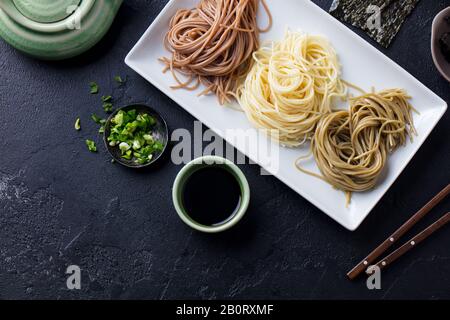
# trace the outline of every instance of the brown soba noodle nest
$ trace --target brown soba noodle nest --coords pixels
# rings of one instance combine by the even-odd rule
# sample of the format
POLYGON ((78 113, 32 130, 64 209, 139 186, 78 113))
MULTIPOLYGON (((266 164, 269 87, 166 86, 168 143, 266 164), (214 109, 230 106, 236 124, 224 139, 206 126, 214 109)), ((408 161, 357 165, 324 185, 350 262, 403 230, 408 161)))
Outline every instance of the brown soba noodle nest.
POLYGON ((251 66, 252 54, 259 46, 259 33, 267 31, 270 27, 272 18, 264 0, 201 0, 195 9, 180 9, 171 19, 168 33, 165 38, 165 46, 173 55, 169 58, 165 57, 160 59, 166 66, 164 72, 170 70, 178 85, 171 87, 175 89, 182 88, 195 91, 201 83, 207 87, 200 95, 211 93, 216 94, 221 104, 230 101, 239 84, 239 80, 244 78, 251 66), (257 23, 257 13, 260 1, 269 16, 269 26, 265 29, 259 29, 257 23), (178 76, 177 71, 187 78, 183 80, 178 76))

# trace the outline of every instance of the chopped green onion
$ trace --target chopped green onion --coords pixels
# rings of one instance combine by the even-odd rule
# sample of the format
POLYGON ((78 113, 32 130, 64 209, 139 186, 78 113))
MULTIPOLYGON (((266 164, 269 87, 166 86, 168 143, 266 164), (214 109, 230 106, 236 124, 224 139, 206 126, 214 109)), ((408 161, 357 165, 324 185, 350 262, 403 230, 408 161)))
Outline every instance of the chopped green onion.
POLYGON ((132 158, 132 151, 130 150, 128 151, 121 157, 127 160, 131 160, 132 158))
POLYGON ((118 75, 114 77, 114 79, 117 83, 122 84, 125 82, 121 77, 121 76, 118 75))
POLYGON ((122 111, 119 111, 115 117, 114 116, 113 121, 117 126, 121 127, 124 121, 124 114, 126 114, 122 111))
POLYGON ((86 144, 88 148, 89 151, 93 152, 97 152, 97 148, 95 142, 91 140, 86 140, 86 144))
POLYGON ((119 148, 122 152, 123 153, 124 153, 129 150, 131 149, 129 148, 131 148, 129 144, 125 142, 123 142, 119 144, 119 148))
POLYGON ((106 96, 102 96, 101 100, 103 101, 101 102, 110 102, 112 100, 112 96, 110 95, 106 96))
POLYGON ((113 104, 109 102, 104 102, 103 104, 103 108, 106 113, 111 113, 113 108, 113 104))
POLYGON ((146 135, 143 135, 144 140, 148 143, 151 144, 155 142, 153 136, 149 134, 144 134, 146 135))
POLYGON ((95 114, 92 114, 91 117, 92 120, 96 123, 100 125, 104 125, 106 123, 106 119, 103 119, 99 117, 95 114))
POLYGON ((77 131, 81 130, 80 118, 77 118, 74 126, 77 131))
POLYGON ((156 119, 150 115, 145 113, 138 113, 137 110, 132 109, 127 111, 119 110, 116 115, 112 118, 110 132, 107 138, 110 147, 118 147, 121 152, 123 158, 139 164, 146 164, 150 162, 158 152, 162 152, 164 148, 163 142, 155 140, 153 129, 156 124, 156 119))
POLYGON ((90 93, 93 94, 98 94, 99 90, 98 84, 95 82, 90 82, 90 93))
POLYGON ((139 140, 134 140, 133 143, 133 149, 135 150, 139 150, 141 148, 141 144, 139 140))
POLYGON ((153 146, 155 150, 160 151, 162 151, 164 148, 163 144, 161 142, 157 141, 158 142, 155 142, 153 146))

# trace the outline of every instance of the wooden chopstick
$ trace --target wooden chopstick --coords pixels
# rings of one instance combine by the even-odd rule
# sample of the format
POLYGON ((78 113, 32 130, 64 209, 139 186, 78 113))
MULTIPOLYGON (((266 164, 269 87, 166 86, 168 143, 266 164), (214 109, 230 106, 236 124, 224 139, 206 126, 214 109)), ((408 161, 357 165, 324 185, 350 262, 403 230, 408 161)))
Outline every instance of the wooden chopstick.
POLYGON ((408 231, 424 217, 450 193, 450 184, 449 184, 441 191, 423 207, 417 212, 396 231, 391 235, 366 257, 359 263, 346 275, 352 280, 359 276, 361 274, 378 258, 385 252, 402 236, 408 231))
POLYGON ((406 253, 430 236, 444 226, 450 221, 450 211, 434 223, 411 239, 399 248, 386 257, 376 264, 381 270, 385 268, 391 264, 406 253))

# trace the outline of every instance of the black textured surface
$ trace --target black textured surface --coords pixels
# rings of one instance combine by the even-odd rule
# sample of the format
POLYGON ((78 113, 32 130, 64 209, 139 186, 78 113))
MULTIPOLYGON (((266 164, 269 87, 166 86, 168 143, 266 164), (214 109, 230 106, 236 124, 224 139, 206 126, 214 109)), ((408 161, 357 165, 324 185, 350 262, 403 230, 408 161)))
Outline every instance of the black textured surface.
MULTIPOLYGON (((219 235, 207 235, 193 232, 180 221, 172 207, 171 185, 180 167, 167 163, 155 171, 137 172, 112 164, 98 136, 99 154, 87 152, 84 140, 93 137, 97 127, 88 119, 92 111, 101 113, 99 98, 88 94, 88 82, 96 79, 102 88, 116 88, 112 79, 115 74, 130 75, 127 85, 114 91, 121 103, 144 102, 155 107, 167 118, 170 127, 193 129, 193 118, 123 64, 124 57, 164 6, 166 1, 127 0, 107 37, 90 53, 74 60, 57 63, 42 62, 23 56, 0 40, 0 248, 0 298, 203 298, 207 299, 226 298, 369 298, 424 298, 429 299, 450 298, 450 229, 446 228, 418 247, 386 271, 382 278, 382 291, 368 291, 363 280, 349 283, 345 275, 350 268, 434 194, 450 181, 450 117, 448 112, 408 167, 359 229, 355 233, 348 232, 275 178, 260 176, 258 166, 241 166, 252 188, 251 206, 245 220, 233 230, 219 235), (65 270, 72 263, 82 268, 82 290, 68 291, 65 270), (72 127, 77 116, 82 118, 82 131, 76 132, 72 127)), ((380 49, 448 102, 450 102, 450 85, 435 71, 430 54, 430 34, 432 18, 450 2, 446 0, 420 2, 388 50, 380 49)), ((420 229, 450 208, 448 200, 413 231, 420 229)), ((331 1, 316 1, 327 11, 331 1)))

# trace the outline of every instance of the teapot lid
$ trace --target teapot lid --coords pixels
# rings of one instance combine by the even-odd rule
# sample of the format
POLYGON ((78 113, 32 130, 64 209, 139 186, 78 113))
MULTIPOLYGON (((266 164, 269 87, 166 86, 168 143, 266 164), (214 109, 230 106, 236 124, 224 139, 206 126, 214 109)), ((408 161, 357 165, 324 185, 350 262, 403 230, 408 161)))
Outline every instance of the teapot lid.
POLYGON ((72 14, 80 3, 82 0, 13 0, 13 2, 19 12, 24 16, 33 21, 41 23, 52 23, 60 21, 66 18, 72 14))
POLYGON ((0 37, 17 49, 35 57, 48 60, 59 60, 73 57, 88 50, 103 37, 111 25, 121 5, 124 0, 0 0, 0 37))

